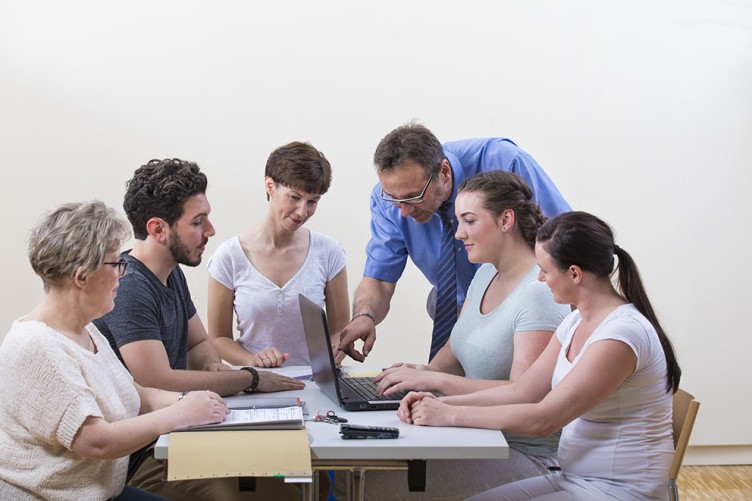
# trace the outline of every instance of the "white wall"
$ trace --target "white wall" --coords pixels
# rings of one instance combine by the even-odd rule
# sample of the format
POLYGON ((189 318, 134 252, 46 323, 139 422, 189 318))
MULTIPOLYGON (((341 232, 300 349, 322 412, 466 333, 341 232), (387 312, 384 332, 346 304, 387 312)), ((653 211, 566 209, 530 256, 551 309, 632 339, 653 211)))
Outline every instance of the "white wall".
MULTIPOLYGON (((747 264, 752 218, 750 159, 752 155, 752 3, 737 1, 481 1, 347 2, 135 1, 125 2, 0 0, 0 164, 5 177, 0 194, 5 239, 0 266, 1 331, 41 299, 41 285, 26 262, 24 238, 40 213, 56 203, 98 198, 120 209, 126 179, 149 158, 174 156, 197 161, 210 178, 209 195, 218 232, 208 250, 260 218, 266 207, 262 184, 264 162, 271 149, 292 140, 308 140, 325 152, 335 168, 333 186, 310 225, 341 240, 347 250, 351 292, 359 282, 368 230, 367 196, 375 179, 370 156, 383 134, 412 117, 421 120, 443 140, 495 135, 511 137, 538 159, 575 208, 595 212, 615 226, 619 245, 631 252, 640 265, 655 306, 675 342, 684 372, 683 385, 704 402, 693 438, 694 445, 752 445, 752 406, 747 402, 751 340, 747 317, 752 304, 748 287, 752 274, 747 264)), ((431 327, 422 309, 428 286, 410 265, 388 320, 381 327, 371 363, 425 359, 431 327)), ((204 315, 206 271, 202 267, 187 273, 200 311, 204 315)))

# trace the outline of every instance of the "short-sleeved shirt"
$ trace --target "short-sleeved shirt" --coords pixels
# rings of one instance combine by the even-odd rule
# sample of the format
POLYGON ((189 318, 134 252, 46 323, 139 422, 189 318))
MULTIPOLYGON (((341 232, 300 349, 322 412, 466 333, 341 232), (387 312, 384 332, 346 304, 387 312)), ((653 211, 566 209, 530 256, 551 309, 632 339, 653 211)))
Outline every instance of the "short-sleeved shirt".
POLYGON ((634 353, 637 358, 636 370, 622 382, 617 389, 593 408, 564 427, 560 441, 558 457, 563 473, 574 478, 604 482, 639 499, 665 499, 668 470, 673 457, 672 420, 672 395, 667 390, 667 367, 664 353, 657 334, 650 322, 630 303, 615 309, 593 332, 574 361, 570 362, 566 355, 577 327, 581 320, 580 312, 576 310, 565 319, 555 334, 560 342, 561 347, 552 381, 552 387, 556 387, 576 366, 590 347, 601 340, 613 339, 625 343, 634 353))
POLYGON ((496 308, 486 313, 481 313, 481 304, 487 289, 498 272, 492 263, 483 263, 474 278, 469 289, 468 299, 462 314, 453 328, 450 339, 453 354, 463 367, 466 377, 491 380, 509 380, 514 357, 514 337, 516 332, 537 331, 555 331, 562 321, 571 311, 570 306, 556 303, 548 286, 538 280, 539 269, 537 265, 533 266, 520 282, 496 308))
MULTIPOLYGON (((367 260, 365 266, 364 275, 385 282, 396 283, 403 273, 408 256, 433 286, 437 283, 439 254, 444 226, 438 213, 425 223, 419 223, 410 217, 401 217, 399 206, 381 199, 381 184, 377 183, 372 191, 370 202, 371 214, 371 238, 366 247, 367 260)), ((454 180, 452 193, 449 199, 449 212, 455 232, 457 224, 454 214, 454 204, 459 186, 464 179, 486 171, 501 170, 512 172, 522 177, 529 185, 533 193, 533 198, 541 207, 542 212, 549 217, 570 211, 570 207, 549 177, 531 156, 509 139, 503 138, 483 138, 448 142, 443 145, 446 157, 451 166, 454 180)), ((456 241, 457 300, 460 306, 463 302, 469 285, 478 267, 468 261, 466 250, 460 242, 456 241)))
POLYGON ((128 263, 128 271, 120 281, 114 309, 109 313, 93 322, 109 341, 119 358, 123 361, 118 348, 132 342, 144 340, 155 340, 163 342, 171 369, 178 370, 187 369, 188 322, 196 313, 185 277, 179 265, 169 274, 166 286, 138 259, 125 252, 121 255, 128 263))
POLYGON ((325 303, 325 290, 327 283, 345 268, 346 260, 344 249, 335 239, 314 231, 310 231, 310 244, 304 263, 291 279, 281 287, 272 282, 255 268, 246 255, 237 236, 222 243, 208 262, 207 267, 210 275, 221 284, 234 292, 233 304, 237 319, 237 327, 241 334, 239 341, 246 350, 254 354, 268 347, 277 347, 281 352, 291 354, 286 365, 310 365, 297 294, 302 294, 323 308, 325 303))
MULTIPOLYGON (((486 313, 481 313, 481 303, 488 287, 497 274, 494 264, 484 263, 479 269, 471 283, 463 312, 452 330, 450 340, 452 352, 462 366, 466 377, 475 379, 498 380, 509 380, 514 357, 515 333, 531 331, 554 331, 571 310, 569 305, 556 304, 548 286, 538 280, 539 266, 534 266, 520 282, 496 308, 486 313)), ((549 456, 556 454, 559 433, 546 437, 530 437, 504 433, 510 446, 526 454, 549 456)))

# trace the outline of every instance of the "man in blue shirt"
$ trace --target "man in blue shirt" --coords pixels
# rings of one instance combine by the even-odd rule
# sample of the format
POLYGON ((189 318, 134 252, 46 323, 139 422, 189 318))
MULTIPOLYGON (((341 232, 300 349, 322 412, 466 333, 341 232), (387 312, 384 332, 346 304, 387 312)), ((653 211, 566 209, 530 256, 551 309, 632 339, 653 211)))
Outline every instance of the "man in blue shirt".
MULTIPOLYGON (((467 139, 443 144, 424 126, 411 122, 392 131, 381 140, 373 156, 379 181, 373 189, 370 200, 372 236, 366 247, 367 257, 363 278, 355 294, 352 320, 343 330, 339 348, 354 359, 362 362, 372 349, 376 336, 375 326, 385 318, 398 280, 402 274, 409 256, 433 286, 434 297, 438 278, 439 251, 444 230, 439 210, 446 211, 455 232, 457 228, 454 212, 454 202, 459 184, 465 179, 482 172, 499 169, 512 172, 522 177, 532 189, 534 198, 546 216, 550 217, 572 210, 551 180, 533 158, 509 139, 501 138, 467 139), (361 354, 353 345, 358 338, 364 342, 361 354)), ((457 308, 461 309, 467 289, 478 266, 469 262, 463 244, 455 240, 457 308)), ((435 297, 428 300, 429 313, 433 316, 435 297)))

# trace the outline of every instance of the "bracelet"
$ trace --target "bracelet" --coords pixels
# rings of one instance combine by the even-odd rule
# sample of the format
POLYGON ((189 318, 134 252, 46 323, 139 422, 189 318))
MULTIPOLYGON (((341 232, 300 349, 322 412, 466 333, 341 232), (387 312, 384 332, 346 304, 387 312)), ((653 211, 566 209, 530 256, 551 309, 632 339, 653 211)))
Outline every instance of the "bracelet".
POLYGON ((373 313, 367 312, 361 312, 354 315, 353 316, 351 320, 352 321, 359 317, 364 316, 368 317, 369 318, 373 321, 374 325, 376 325, 375 317, 373 313))
POLYGON ((184 391, 180 393, 178 397, 178 401, 182 400, 190 391, 184 391))
POLYGON ((259 376, 258 372, 255 368, 251 367, 241 367, 240 370, 248 371, 252 376, 252 380, 251 385, 241 391, 245 393, 252 393, 256 392, 259 384, 259 376))

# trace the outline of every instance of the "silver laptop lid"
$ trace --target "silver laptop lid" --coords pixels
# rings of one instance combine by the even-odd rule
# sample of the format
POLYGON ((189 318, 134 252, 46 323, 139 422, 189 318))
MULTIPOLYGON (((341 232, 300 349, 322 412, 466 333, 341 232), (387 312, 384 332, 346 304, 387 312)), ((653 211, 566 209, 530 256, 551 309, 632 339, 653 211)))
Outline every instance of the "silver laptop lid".
POLYGON ((329 341, 328 325, 324 310, 303 295, 299 293, 299 302, 304 329, 314 381, 325 394, 340 406, 342 402, 337 376, 337 370, 335 364, 331 345, 329 341))

